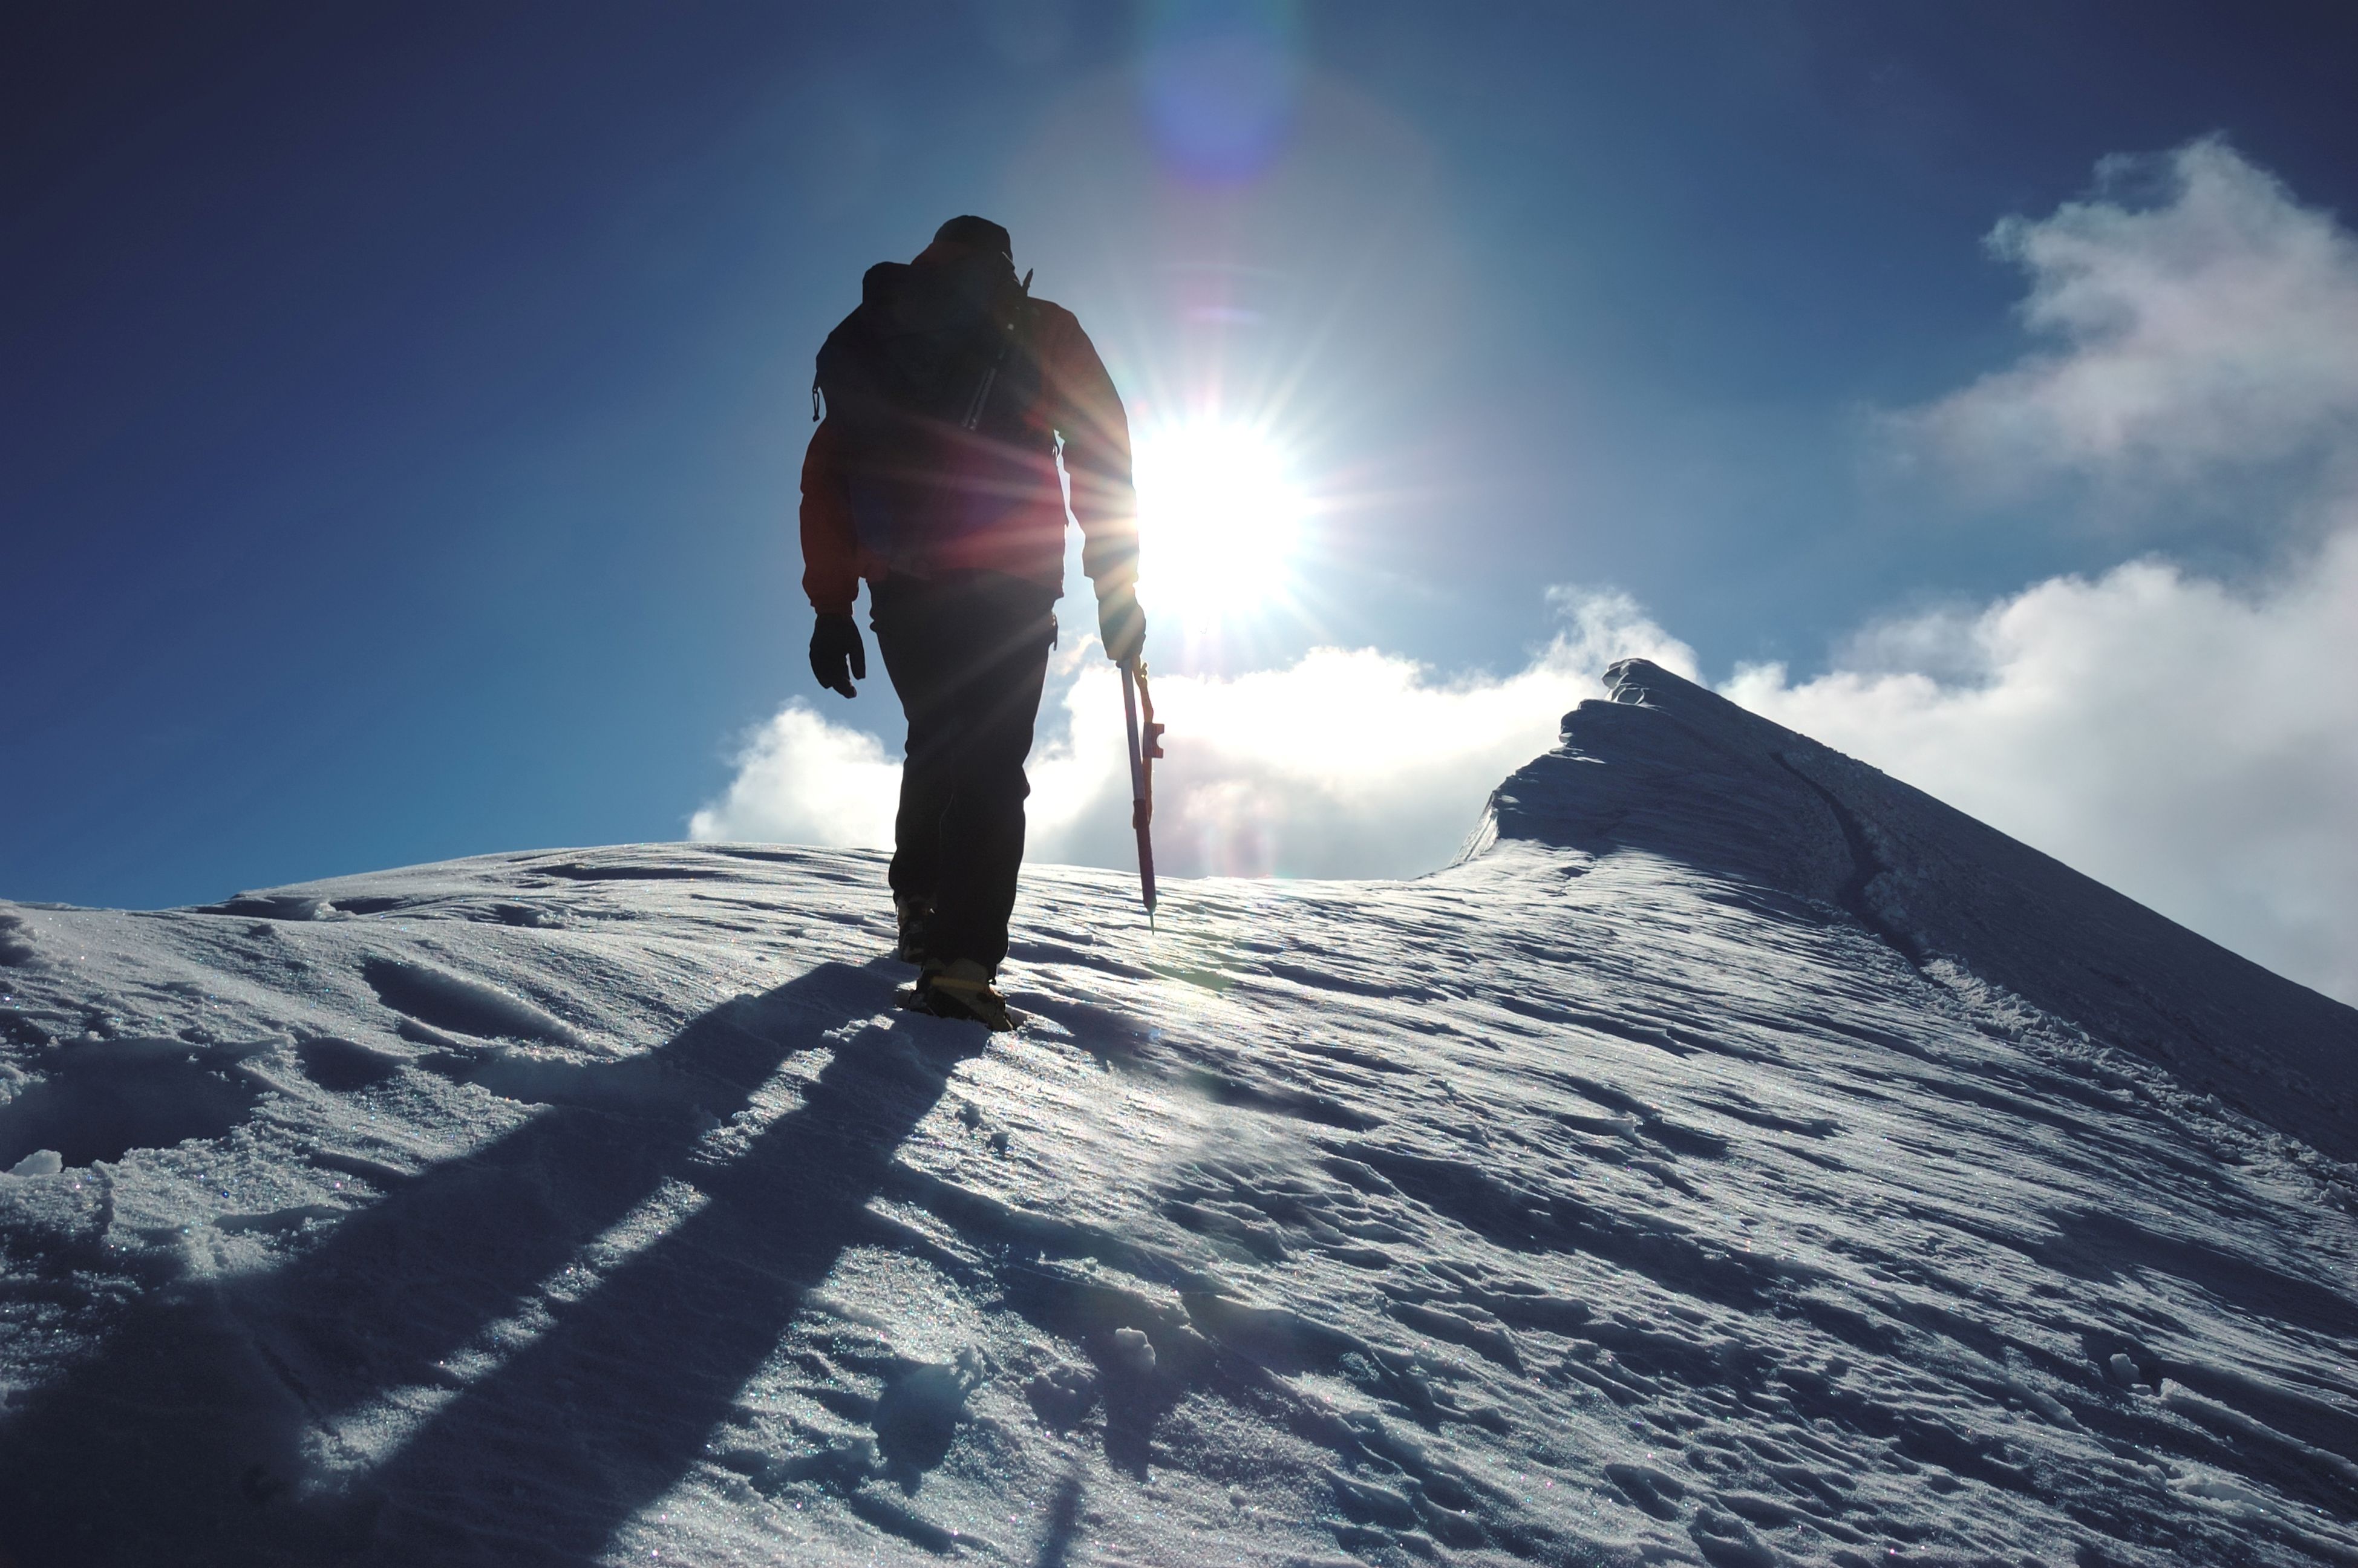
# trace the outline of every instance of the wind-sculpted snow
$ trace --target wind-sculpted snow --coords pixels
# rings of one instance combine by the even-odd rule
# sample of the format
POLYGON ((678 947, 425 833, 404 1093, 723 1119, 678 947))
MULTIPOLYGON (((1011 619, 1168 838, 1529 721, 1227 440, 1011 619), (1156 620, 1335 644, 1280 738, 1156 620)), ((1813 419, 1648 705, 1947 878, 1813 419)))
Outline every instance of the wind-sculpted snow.
MULTIPOLYGON (((1599 724, 1660 723, 1669 708, 1574 716, 1578 745, 1509 782, 1487 852, 1413 883, 1177 882, 1150 935, 1120 877, 1031 869, 1008 978, 1024 1025, 1008 1037, 897 1011, 882 863, 871 855, 698 845, 494 857, 249 895, 206 911, 6 910, 0 1148, 30 1151, 0 1186, 0 1548, 20 1564, 1009 1562, 1012 1563, 2296 1563, 2358 1561, 2358 1231, 2350 1169, 2174 1076, 2157 1048, 1968 968, 1954 892, 1974 842, 1901 815, 1818 752, 1678 771, 1713 738, 1593 742, 1599 724), (1820 818, 1780 838, 1737 796, 1680 797, 1705 775, 1820 818), (1949 860, 1864 875, 1854 838, 1882 854, 1932 842, 1949 860)), ((2202 1070, 2227 1077, 2240 1037, 2210 1034, 2202 1070)), ((2188 977, 2131 971, 2146 997, 2179 996, 2188 977)), ((2232 1005, 2299 1011, 2254 980, 2232 1005)))

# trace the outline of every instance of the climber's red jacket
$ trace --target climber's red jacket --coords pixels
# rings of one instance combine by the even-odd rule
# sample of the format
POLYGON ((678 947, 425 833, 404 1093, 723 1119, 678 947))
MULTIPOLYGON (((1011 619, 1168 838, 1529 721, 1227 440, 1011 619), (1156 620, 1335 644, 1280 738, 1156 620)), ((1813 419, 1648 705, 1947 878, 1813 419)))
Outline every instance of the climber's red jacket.
MULTIPOLYGON (((1033 299, 1027 348, 1039 361, 1038 392, 1020 417, 1039 439, 1017 454, 1001 446, 976 468, 990 479, 961 486, 956 475, 945 476, 940 488, 962 509, 961 526, 929 552, 924 573, 983 570, 1026 579, 1061 590, 1067 506, 1049 432, 1061 438, 1063 467, 1070 481, 1070 514, 1085 532, 1084 568, 1101 595, 1131 584, 1136 571, 1136 510, 1127 417, 1110 376, 1073 313, 1049 301, 1033 299)), ((860 579, 882 581, 891 567, 860 544, 849 488, 850 466, 836 419, 820 422, 808 447, 803 469, 800 532, 805 565, 804 589, 820 614, 850 613, 860 579)), ((948 248, 936 243, 913 264, 920 268, 943 256, 948 248)))

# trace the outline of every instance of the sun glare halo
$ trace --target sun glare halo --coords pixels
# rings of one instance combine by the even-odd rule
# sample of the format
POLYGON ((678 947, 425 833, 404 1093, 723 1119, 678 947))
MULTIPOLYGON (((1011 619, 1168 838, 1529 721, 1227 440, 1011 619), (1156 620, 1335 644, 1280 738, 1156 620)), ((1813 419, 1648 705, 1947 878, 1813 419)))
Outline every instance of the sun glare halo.
POLYGON ((1281 446, 1263 430, 1243 423, 1207 418, 1141 429, 1132 456, 1140 505, 1141 597, 1152 611, 1198 623, 1238 618, 1285 595, 1308 503, 1281 446))

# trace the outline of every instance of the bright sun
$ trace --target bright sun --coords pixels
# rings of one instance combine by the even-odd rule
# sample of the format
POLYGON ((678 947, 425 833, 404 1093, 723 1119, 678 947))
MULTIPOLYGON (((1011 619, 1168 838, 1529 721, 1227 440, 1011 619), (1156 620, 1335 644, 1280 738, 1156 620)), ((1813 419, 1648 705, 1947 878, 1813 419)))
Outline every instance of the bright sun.
POLYGON ((1308 503, 1280 448, 1264 431, 1246 425, 1209 419, 1141 428, 1133 455, 1140 504, 1141 597, 1152 611, 1198 624, 1238 618, 1285 594, 1308 503))

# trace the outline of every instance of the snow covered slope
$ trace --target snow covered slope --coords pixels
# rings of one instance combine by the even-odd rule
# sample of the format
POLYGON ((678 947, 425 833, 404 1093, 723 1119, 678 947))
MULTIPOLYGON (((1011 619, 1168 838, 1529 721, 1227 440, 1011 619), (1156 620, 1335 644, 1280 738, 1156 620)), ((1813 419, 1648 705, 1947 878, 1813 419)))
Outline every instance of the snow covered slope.
POLYGON ((1502 785, 1480 854, 1412 883, 1175 883, 1151 936, 1121 877, 1033 869, 1009 981, 1028 1022, 1011 1037, 897 1012, 879 858, 791 849, 665 845, 490 857, 146 914, 0 905, 2 1077, 0 1339, 0 1546, 16 1563, 2289 1563, 2358 1561, 2358 1257, 2347 1089, 2354 1014, 2231 957, 1898 784, 1640 665, 1568 719, 1566 745, 1502 785))
POLYGON ((1614 702, 1589 702, 1567 718, 1563 746, 1509 778, 1493 800, 1487 833, 1595 851, 1638 849, 1846 911, 1916 965, 1949 983, 1999 986, 2093 1037, 2151 1056, 2185 1082, 2296 1134, 2342 1160, 2358 1159, 2358 1011, 2277 976, 1878 771, 1753 714, 1644 660, 1628 660, 1606 674, 1614 702))

